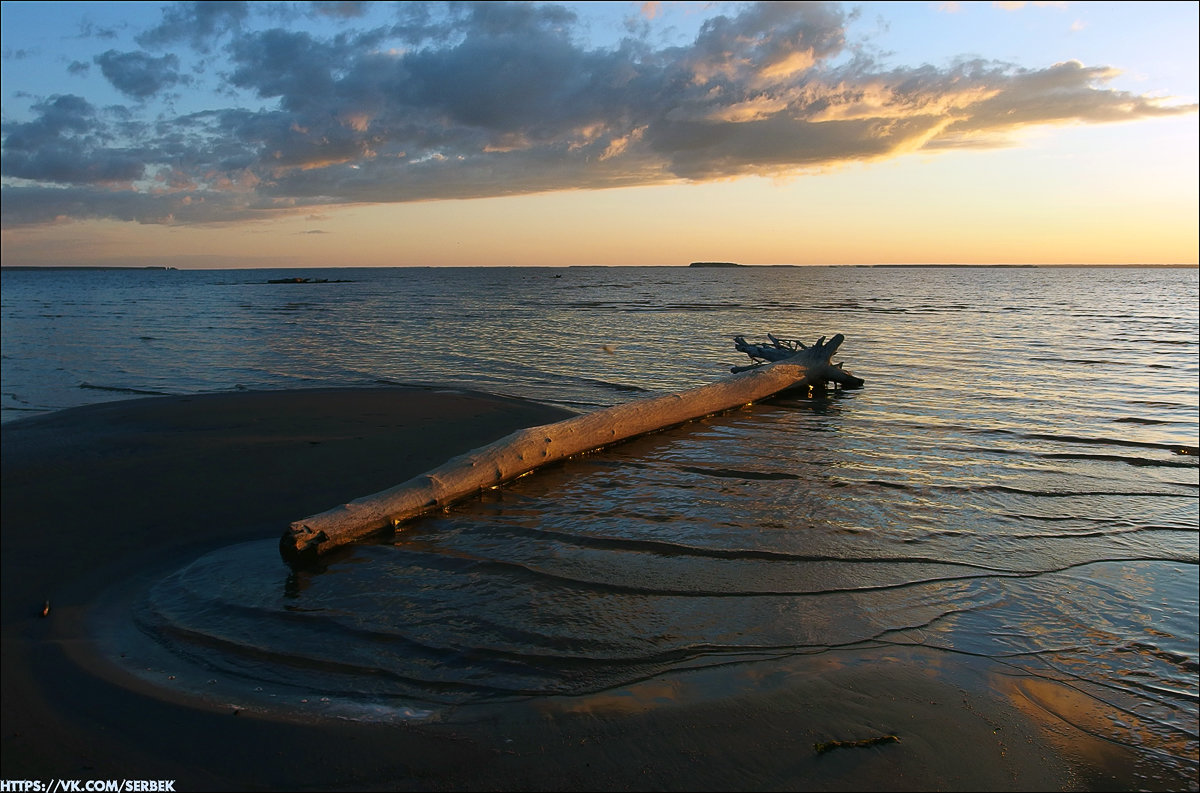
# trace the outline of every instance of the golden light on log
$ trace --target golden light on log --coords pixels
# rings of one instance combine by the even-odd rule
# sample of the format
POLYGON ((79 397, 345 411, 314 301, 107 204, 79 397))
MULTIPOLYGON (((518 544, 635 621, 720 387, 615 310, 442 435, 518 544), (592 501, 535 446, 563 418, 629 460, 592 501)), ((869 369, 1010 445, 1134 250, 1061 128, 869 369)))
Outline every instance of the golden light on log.
POLYGON ((805 388, 807 392, 830 381, 857 389, 864 382, 830 360, 845 338, 840 333, 826 342, 824 336, 813 345, 770 337, 770 345, 750 345, 738 336, 734 346, 760 363, 732 369, 733 375, 708 385, 636 400, 550 424, 519 430, 497 441, 454 458, 443 465, 389 489, 363 497, 292 523, 280 539, 280 552, 291 565, 308 565, 330 550, 386 530, 396 530, 405 521, 504 484, 545 465, 646 434, 757 402, 786 390, 805 388))

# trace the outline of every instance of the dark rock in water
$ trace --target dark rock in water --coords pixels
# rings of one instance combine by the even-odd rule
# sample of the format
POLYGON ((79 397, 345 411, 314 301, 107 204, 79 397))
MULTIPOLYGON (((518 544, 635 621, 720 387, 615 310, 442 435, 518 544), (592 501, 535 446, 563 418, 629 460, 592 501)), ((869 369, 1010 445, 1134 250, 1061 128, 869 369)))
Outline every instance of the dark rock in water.
POLYGON ((741 267, 746 266, 741 264, 732 262, 692 262, 688 267, 707 267, 711 268, 730 267, 741 267))

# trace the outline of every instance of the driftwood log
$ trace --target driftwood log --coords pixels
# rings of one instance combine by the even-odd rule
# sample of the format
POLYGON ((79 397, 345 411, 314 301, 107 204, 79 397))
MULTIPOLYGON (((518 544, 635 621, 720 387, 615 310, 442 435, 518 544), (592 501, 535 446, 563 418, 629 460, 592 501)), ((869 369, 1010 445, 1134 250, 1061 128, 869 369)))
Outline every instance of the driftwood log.
POLYGON ((403 522, 508 482, 541 466, 656 431, 757 402, 778 393, 797 388, 822 387, 829 381, 857 389, 864 382, 830 360, 845 338, 839 334, 826 341, 824 337, 811 346, 770 337, 770 345, 751 345, 739 336, 734 345, 758 363, 746 367, 735 367, 731 376, 705 386, 641 399, 549 424, 519 430, 499 440, 449 460, 441 466, 384 491, 369 495, 292 523, 280 539, 280 551, 285 561, 294 566, 312 565, 323 554, 338 547, 396 527, 403 522))

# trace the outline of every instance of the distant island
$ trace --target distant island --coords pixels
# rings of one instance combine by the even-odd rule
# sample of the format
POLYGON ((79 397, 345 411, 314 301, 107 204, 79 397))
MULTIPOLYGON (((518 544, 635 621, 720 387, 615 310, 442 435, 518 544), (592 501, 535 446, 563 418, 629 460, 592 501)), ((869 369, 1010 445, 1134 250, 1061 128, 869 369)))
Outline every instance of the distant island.
POLYGON ((741 264, 732 262, 712 262, 691 262, 688 267, 718 268, 741 267, 746 266, 741 264))

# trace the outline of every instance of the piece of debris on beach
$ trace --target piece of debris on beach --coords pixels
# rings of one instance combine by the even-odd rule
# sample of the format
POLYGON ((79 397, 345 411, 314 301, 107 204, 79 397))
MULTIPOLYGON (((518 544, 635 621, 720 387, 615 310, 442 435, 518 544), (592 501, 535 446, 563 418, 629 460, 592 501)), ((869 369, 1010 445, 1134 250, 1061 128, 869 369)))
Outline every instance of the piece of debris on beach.
POLYGON ((814 748, 819 755, 840 748, 863 748, 886 743, 899 743, 899 738, 895 735, 885 735, 866 739, 843 741, 845 740, 837 740, 815 743, 814 748))

